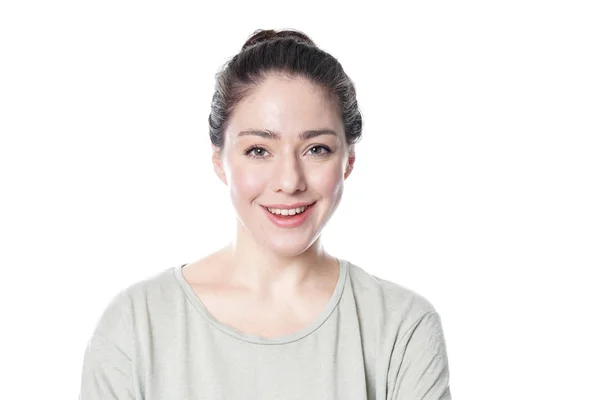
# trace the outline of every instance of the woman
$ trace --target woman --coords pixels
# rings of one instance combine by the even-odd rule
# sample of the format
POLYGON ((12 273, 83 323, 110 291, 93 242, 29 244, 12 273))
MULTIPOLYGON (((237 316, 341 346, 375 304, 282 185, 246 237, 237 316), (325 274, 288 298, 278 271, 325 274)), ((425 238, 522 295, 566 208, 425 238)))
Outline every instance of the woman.
POLYGON ((80 399, 346 399, 450 399, 448 362, 440 317, 430 302, 414 292, 374 276, 350 262, 326 253, 320 239, 321 232, 341 201, 345 179, 351 174, 355 159, 355 144, 361 136, 362 121, 353 84, 335 58, 320 49, 301 31, 256 31, 218 75, 209 121, 214 171, 228 188, 238 218, 236 236, 229 245, 197 261, 165 270, 120 292, 103 313, 86 349, 80 399))

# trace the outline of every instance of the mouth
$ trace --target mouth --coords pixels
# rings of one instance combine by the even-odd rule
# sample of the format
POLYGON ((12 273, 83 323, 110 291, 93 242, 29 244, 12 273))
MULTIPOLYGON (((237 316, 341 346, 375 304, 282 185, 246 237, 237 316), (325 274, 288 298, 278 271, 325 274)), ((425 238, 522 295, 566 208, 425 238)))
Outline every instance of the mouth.
POLYGON ((262 206, 265 210, 273 215, 284 218, 285 217, 291 217, 305 213, 308 210, 316 203, 316 201, 305 206, 299 206, 294 208, 288 207, 274 207, 262 206))
POLYGON ((301 226, 309 217, 316 203, 314 202, 306 206, 298 207, 294 209, 281 209, 262 206, 268 218, 272 223, 281 228, 293 228, 301 226))

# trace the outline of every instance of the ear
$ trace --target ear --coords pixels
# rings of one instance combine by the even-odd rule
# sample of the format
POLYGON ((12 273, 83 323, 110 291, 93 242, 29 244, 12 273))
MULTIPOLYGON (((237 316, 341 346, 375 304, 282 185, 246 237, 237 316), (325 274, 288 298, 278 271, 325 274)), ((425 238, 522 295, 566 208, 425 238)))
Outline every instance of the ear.
POLYGON ((352 144, 349 149, 348 154, 348 158, 346 164, 344 175, 344 179, 347 179, 351 172, 352 172, 354 165, 356 156, 355 155, 355 151, 354 144, 352 144))
POLYGON ((222 150, 213 144, 212 147, 213 151, 212 152, 212 158, 213 168, 215 172, 221 181, 227 186, 227 180, 225 172, 223 165, 222 156, 222 150))

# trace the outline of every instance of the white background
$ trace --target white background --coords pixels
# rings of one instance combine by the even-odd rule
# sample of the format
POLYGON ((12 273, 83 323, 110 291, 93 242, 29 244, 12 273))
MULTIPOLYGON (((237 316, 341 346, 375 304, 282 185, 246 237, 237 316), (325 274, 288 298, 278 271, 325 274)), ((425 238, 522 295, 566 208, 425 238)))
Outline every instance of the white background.
POLYGON ((4 1, 0 7, 0 243, 1 399, 77 398, 83 352, 100 313, 118 291, 159 271, 197 259, 223 245, 231 237, 235 222, 226 189, 212 171, 207 121, 215 74, 255 29, 299 28, 338 59, 355 83, 364 120, 363 140, 357 145, 357 160, 342 203, 322 236, 327 249, 374 274, 419 292, 434 304, 442 317, 450 362, 450 386, 455 399, 568 399, 597 397, 600 351, 598 269, 600 265, 600 28, 600 16, 592 1, 436 1, 402 2, 393 6, 371 1, 355 5, 339 2, 249 2, 206 5, 202 2, 60 1, 4 1))

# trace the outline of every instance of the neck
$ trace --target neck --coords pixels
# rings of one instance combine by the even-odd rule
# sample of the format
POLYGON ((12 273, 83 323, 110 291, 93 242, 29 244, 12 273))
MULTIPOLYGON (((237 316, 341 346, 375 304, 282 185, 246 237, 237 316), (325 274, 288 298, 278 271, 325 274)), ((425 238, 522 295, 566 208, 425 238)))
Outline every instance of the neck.
POLYGON ((269 296, 277 296, 294 293, 302 286, 309 284, 331 272, 331 268, 337 268, 337 259, 326 252, 323 247, 319 236, 307 249, 296 254, 279 254, 259 244, 241 224, 237 230, 235 241, 221 249, 223 265, 229 283, 242 287, 260 295, 269 296))

